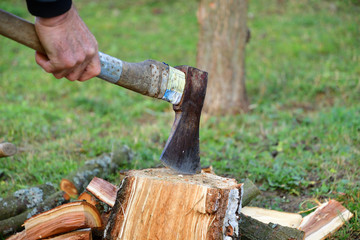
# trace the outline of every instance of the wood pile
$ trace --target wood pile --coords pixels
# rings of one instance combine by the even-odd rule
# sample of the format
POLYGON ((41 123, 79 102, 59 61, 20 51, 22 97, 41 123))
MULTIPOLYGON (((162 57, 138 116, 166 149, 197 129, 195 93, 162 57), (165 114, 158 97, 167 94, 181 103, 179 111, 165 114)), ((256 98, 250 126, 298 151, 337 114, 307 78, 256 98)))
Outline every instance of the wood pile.
POLYGON ((305 217, 295 213, 288 213, 246 206, 259 192, 253 183, 247 180, 243 183, 238 183, 233 179, 221 177, 214 174, 211 169, 196 175, 179 175, 164 167, 157 169, 133 170, 125 172, 118 187, 100 178, 96 177, 87 185, 77 200, 56 207, 34 216, 23 222, 24 230, 7 239, 13 240, 32 239, 80 240, 85 239, 208 239, 298 239, 324 239, 339 228, 352 217, 351 213, 335 200, 331 200, 321 205, 312 213, 305 217))

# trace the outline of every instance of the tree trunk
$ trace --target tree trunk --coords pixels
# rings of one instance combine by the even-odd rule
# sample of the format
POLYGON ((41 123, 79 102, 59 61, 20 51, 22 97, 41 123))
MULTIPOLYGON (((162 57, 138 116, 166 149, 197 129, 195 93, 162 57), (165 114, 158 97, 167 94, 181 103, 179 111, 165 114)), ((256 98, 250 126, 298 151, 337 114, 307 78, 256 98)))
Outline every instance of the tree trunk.
POLYGON ((234 114, 247 112, 249 103, 246 92, 245 85, 245 47, 248 35, 248 29, 246 24, 247 12, 247 0, 201 0, 198 12, 198 19, 200 27, 200 33, 198 45, 197 63, 197 67, 209 73, 209 78, 204 108, 204 112, 211 114, 234 114))
POLYGON ((104 239, 108 240, 117 239, 211 239, 229 239, 238 237, 239 228, 238 223, 241 205, 242 184, 238 184, 235 180, 221 177, 211 174, 203 173, 195 175, 179 175, 168 169, 145 169, 147 170, 129 171, 123 181, 117 194, 117 199, 104 232, 104 239))

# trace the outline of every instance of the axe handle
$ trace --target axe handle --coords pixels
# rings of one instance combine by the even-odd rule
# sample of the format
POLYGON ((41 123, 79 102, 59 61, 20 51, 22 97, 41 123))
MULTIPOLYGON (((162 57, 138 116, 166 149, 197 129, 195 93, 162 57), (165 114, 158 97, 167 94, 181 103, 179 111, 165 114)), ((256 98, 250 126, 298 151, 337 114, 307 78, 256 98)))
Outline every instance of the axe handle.
MULTIPOLYGON (((96 77, 144 95, 165 100, 175 105, 179 103, 181 99, 185 84, 185 74, 182 72, 164 63, 153 60, 148 60, 137 63, 129 63, 103 53, 99 51, 99 55, 101 64, 101 73, 96 77)), ((40 42, 35 29, 34 24, 0 9, 0 34, 17 42, 44 54, 46 53, 40 42)))

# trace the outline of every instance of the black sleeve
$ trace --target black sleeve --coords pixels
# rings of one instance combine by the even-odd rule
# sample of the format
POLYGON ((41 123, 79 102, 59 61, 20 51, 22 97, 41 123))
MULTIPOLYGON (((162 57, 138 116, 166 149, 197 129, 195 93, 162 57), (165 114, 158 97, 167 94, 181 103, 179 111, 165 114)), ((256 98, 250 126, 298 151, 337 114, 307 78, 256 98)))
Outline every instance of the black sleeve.
POLYGON ((66 12, 70 9, 72 4, 72 0, 26 0, 28 9, 31 14, 35 16, 47 18, 58 16, 66 12))

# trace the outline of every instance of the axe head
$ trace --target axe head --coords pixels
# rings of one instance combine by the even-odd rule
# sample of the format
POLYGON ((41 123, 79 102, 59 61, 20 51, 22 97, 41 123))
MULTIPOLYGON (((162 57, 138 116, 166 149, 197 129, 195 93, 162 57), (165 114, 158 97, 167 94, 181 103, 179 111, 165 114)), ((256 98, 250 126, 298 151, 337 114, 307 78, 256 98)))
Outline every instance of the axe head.
POLYGON ((164 165, 182 174, 195 174, 201 172, 199 148, 199 125, 201 112, 205 98, 208 73, 195 68, 187 66, 179 66, 175 67, 185 73, 186 78, 184 90, 181 102, 177 105, 172 105, 175 112, 175 120, 171 130, 171 132, 164 149, 160 158, 164 165))

